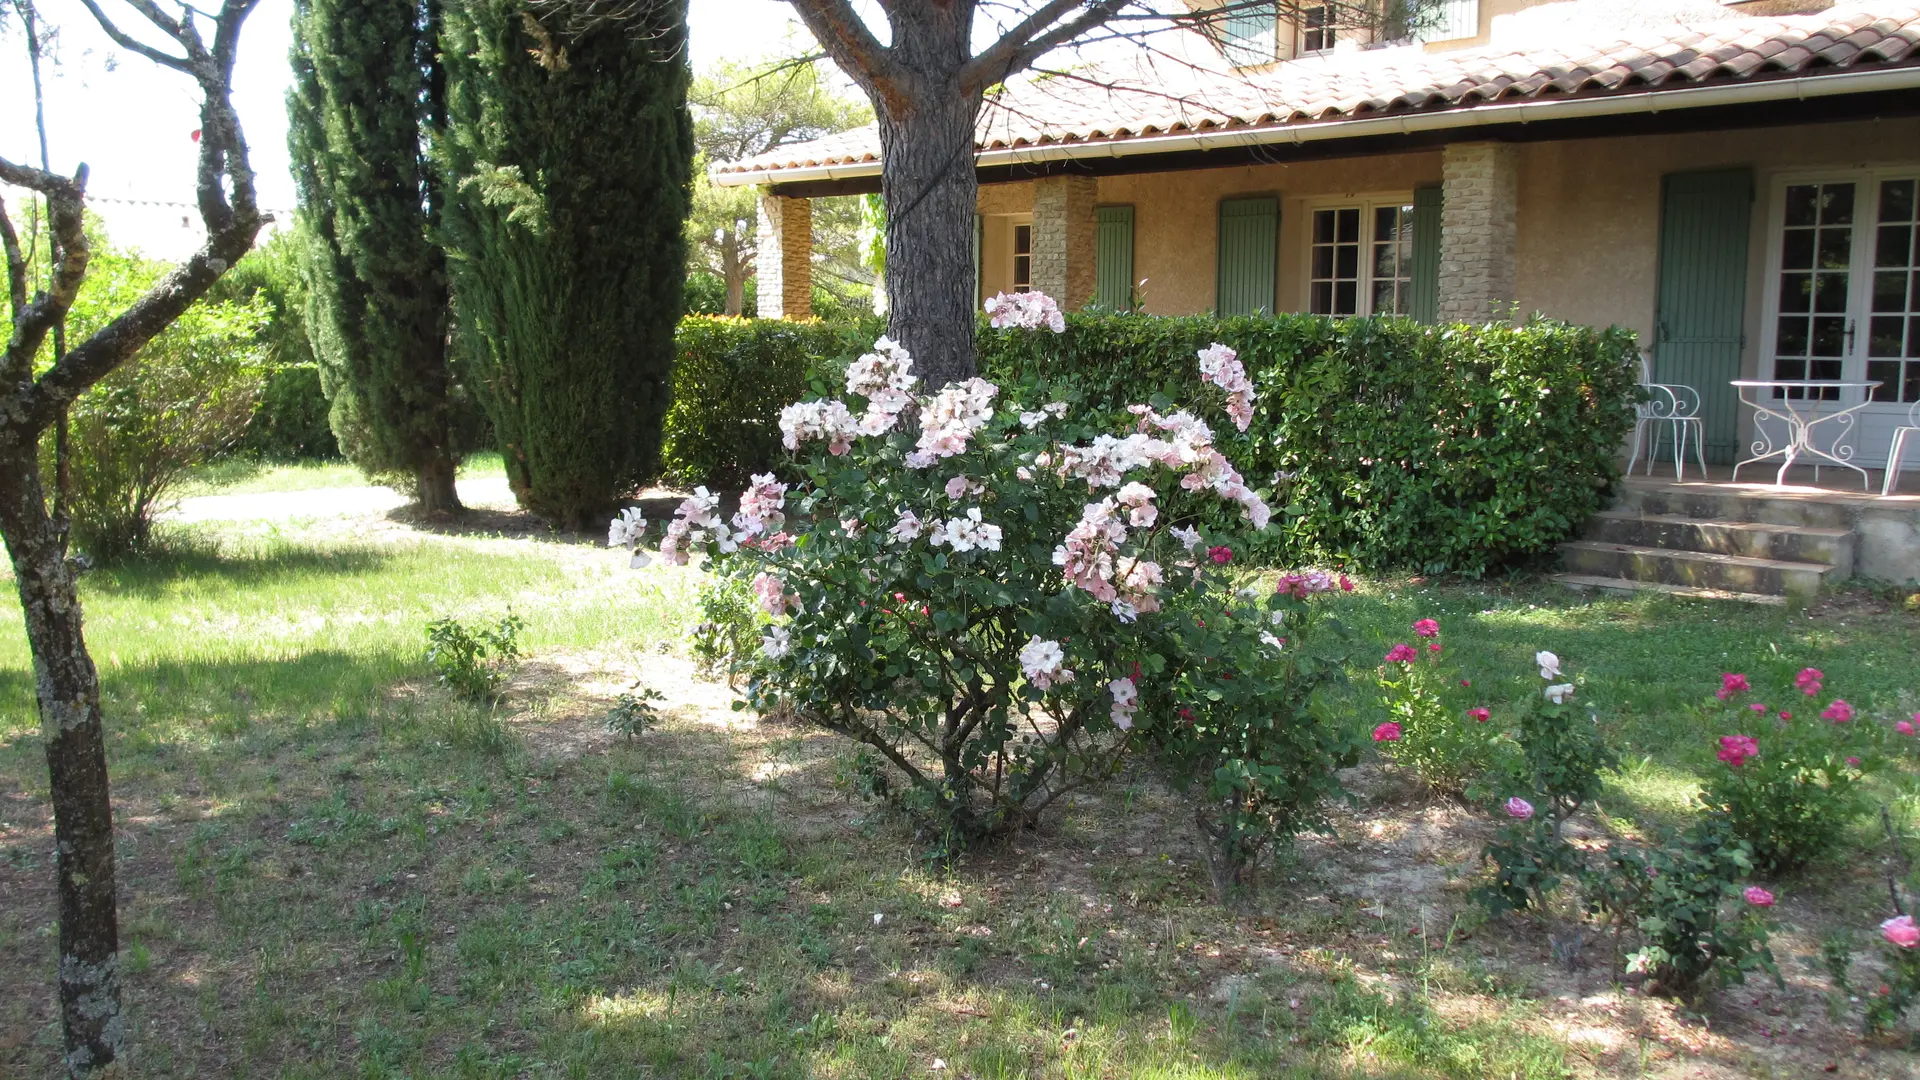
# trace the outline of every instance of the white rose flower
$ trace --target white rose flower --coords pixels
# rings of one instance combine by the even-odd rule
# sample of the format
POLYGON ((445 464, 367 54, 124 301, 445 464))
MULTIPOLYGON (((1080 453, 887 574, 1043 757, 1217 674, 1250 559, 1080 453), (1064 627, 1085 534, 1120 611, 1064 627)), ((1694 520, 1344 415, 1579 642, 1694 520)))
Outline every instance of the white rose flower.
POLYGON ((1543 650, 1536 653, 1535 661, 1539 668, 1540 677, 1546 680, 1552 680, 1560 675, 1560 660, 1553 652, 1543 650))

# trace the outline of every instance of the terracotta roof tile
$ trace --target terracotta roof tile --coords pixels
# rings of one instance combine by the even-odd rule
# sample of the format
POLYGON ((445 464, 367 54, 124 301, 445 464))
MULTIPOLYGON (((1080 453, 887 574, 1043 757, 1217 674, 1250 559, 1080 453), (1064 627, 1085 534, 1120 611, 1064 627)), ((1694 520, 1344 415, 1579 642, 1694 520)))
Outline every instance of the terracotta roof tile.
MULTIPOLYGON (((1019 79, 983 109, 976 142, 983 151, 1249 126, 1284 127, 1382 114, 1472 108, 1483 103, 1570 98, 1583 94, 1646 93, 1754 78, 1851 70, 1866 66, 1920 66, 1920 6, 1875 8, 1835 9, 1815 15, 1756 18, 1720 15, 1691 26, 1679 21, 1624 33, 1618 29, 1546 34, 1542 40, 1484 45, 1443 53, 1401 47, 1331 54, 1242 71, 1141 57, 1060 74, 1019 79)), ((775 150, 754 159, 718 165, 715 174, 875 162, 880 152, 876 129, 871 126, 775 150)))

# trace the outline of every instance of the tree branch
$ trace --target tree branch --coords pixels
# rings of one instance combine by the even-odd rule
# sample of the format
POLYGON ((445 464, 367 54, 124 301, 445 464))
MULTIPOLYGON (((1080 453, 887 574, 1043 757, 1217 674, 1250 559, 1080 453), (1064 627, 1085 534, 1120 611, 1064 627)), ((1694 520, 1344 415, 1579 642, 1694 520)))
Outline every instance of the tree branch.
POLYGON ((1003 36, 995 44, 976 56, 961 71, 961 85, 967 93, 979 92, 1023 69, 1048 52, 1106 23, 1134 0, 1098 0, 1076 17, 1054 26, 1065 13, 1080 4, 1083 0, 1051 0, 1047 4, 1003 36))
MULTIPOLYGON (((84 233, 83 204, 87 170, 83 164, 71 179, 41 169, 18 165, 0 158, 0 182, 40 193, 46 200, 50 230, 58 256, 48 289, 17 310, 13 331, 0 364, 0 391, 29 386, 34 360, 46 336, 74 303, 91 255, 84 233)), ((19 289, 24 295, 24 266, 21 276, 10 281, 9 290, 19 289)), ((10 279, 17 245, 16 236, 8 253, 10 279)), ((0 421, 12 419, 0 413, 0 421)))
POLYGON ((4 204, 4 200, 0 200, 0 247, 3 247, 7 266, 10 322, 17 324, 22 317, 26 304, 27 263, 19 243, 18 237, 4 204))
MULTIPOLYGON (((141 55, 158 64, 186 73, 193 73, 188 60, 170 55, 159 49, 141 42, 120 30, 106 15, 98 5, 97 0, 80 0, 110 39, 123 48, 141 55)), ((143 13, 177 40, 177 26, 149 3, 143 13)), ((138 10, 142 9, 140 0, 128 0, 138 10)))
POLYGON ((846 0, 792 0, 792 7, 839 67, 872 94, 893 98, 898 94, 897 83, 899 72, 889 49, 878 41, 846 0))

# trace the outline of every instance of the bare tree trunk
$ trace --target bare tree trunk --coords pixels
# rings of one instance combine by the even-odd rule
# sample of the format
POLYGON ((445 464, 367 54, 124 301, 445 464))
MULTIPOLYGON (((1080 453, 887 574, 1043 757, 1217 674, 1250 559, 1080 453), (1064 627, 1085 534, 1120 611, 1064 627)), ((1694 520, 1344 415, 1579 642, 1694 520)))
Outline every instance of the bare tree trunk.
POLYGON ((465 510, 458 496, 456 485, 456 466, 450 454, 443 452, 417 470, 415 478, 415 499, 420 511, 428 516, 449 516, 461 514, 465 510))
POLYGON ((113 826, 97 672, 84 644, 75 565, 66 558, 63 527, 47 515, 34 442, 0 446, 0 521, 11 559, 35 668, 36 693, 46 747, 55 824, 57 883, 60 915, 58 972, 68 1073, 74 1076, 96 1075, 120 1058, 125 1032, 120 1008, 113 826))
POLYGON ((883 161, 882 194, 888 212, 886 224, 887 268, 885 279, 889 333, 913 354, 915 370, 929 390, 976 375, 973 302, 972 225, 977 206, 977 184, 972 155, 979 98, 956 90, 952 94, 928 95, 918 105, 898 106, 884 102, 877 114, 883 161))
POLYGON ((738 317, 744 313, 744 287, 746 276, 746 267, 741 248, 741 239, 732 228, 724 230, 721 241, 722 274, 725 287, 724 315, 738 317))

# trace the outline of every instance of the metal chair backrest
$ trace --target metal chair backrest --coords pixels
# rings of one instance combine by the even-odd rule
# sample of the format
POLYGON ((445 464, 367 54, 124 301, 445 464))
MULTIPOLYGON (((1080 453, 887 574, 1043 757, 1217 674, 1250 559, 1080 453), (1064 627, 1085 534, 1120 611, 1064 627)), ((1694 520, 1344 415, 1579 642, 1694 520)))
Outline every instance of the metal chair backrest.
POLYGON ((1643 350, 1640 357, 1641 384, 1648 394, 1648 399, 1639 406, 1641 417, 1647 419, 1666 420, 1698 419, 1702 408, 1701 398, 1697 390, 1683 384, 1664 384, 1653 381, 1650 352, 1643 350))

